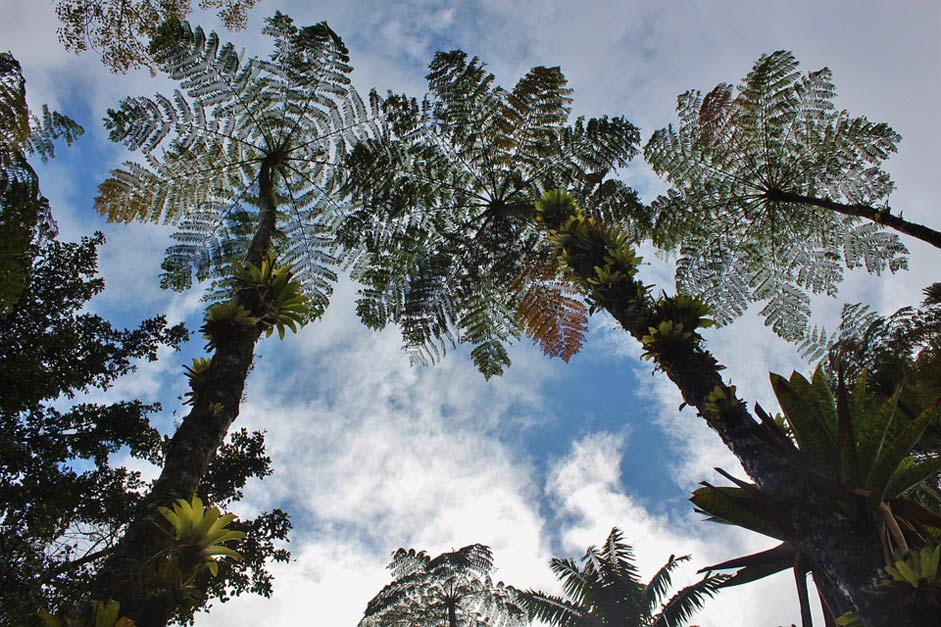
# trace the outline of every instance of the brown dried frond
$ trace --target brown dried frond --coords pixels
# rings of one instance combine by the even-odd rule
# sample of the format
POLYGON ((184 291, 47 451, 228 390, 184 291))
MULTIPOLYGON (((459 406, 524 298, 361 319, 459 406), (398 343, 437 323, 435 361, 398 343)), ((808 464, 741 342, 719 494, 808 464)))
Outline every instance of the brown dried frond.
POLYGON ((538 345, 547 356, 561 358, 566 362, 582 348, 588 327, 588 308, 578 297, 578 289, 559 279, 557 268, 544 266, 529 269, 520 275, 515 283, 522 296, 517 309, 518 319, 523 330, 538 345))

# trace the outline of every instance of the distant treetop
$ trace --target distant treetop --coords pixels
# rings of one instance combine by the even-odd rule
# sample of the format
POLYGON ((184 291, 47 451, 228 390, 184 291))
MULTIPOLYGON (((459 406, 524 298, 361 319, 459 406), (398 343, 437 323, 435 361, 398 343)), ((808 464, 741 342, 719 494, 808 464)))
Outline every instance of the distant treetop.
MULTIPOLYGON (((58 32, 59 38, 69 52, 81 53, 91 49, 100 54, 102 62, 114 73, 123 73, 143 66, 154 72, 154 65, 148 53, 148 40, 162 22, 169 19, 181 20, 192 12, 191 0, 58 0, 55 7, 56 14, 61 23, 58 32)), ((227 29, 240 30, 246 26, 248 13, 259 0, 199 0, 199 8, 204 9, 218 9, 218 16, 227 29)))

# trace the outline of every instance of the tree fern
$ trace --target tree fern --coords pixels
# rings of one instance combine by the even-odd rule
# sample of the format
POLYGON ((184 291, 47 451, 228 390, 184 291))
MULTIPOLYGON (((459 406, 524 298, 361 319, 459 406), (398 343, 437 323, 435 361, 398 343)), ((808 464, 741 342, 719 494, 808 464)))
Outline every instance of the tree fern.
POLYGON ((409 627, 413 625, 446 625, 450 627, 506 627, 525 624, 525 612, 517 605, 515 589, 500 582, 493 582, 490 576, 494 570, 492 554, 488 546, 475 544, 431 558, 426 552, 401 548, 396 551, 389 567, 394 581, 382 589, 368 604, 359 627, 409 627))
POLYGON ((454 51, 436 54, 428 75, 429 92, 422 101, 391 94, 382 102, 388 125, 381 137, 358 146, 350 155, 348 188, 360 208, 346 216, 341 232, 345 244, 366 250, 353 266, 354 277, 366 286, 361 293, 360 312, 371 327, 397 321, 402 326, 406 347, 418 361, 434 358, 452 343, 470 343, 476 364, 486 376, 500 373, 509 362, 505 345, 524 331, 551 354, 569 358, 581 346, 587 315, 572 296, 549 287, 561 279, 548 241, 534 220, 534 203, 546 190, 568 188, 607 219, 627 220, 638 229, 645 227, 635 194, 619 181, 602 179, 616 167, 623 165, 635 154, 639 131, 623 118, 578 119, 569 125, 570 90, 559 68, 534 67, 511 91, 494 85, 494 78, 479 60, 454 51))
POLYGON ((895 150, 900 136, 888 126, 834 108, 835 88, 827 68, 801 76, 792 53, 781 51, 760 57, 737 91, 725 83, 704 96, 694 90, 678 96, 678 124, 655 132, 643 152, 656 173, 664 175, 673 187, 653 204, 656 217, 654 240, 661 246, 680 249, 676 278, 680 289, 700 295, 716 310, 717 320, 726 323, 738 316, 753 301, 768 301, 762 314, 779 336, 798 341, 808 332, 809 294, 834 294, 846 268, 864 267, 870 272, 896 271, 906 267, 906 250, 896 235, 883 230, 883 224, 941 246, 941 234, 893 215, 886 204, 894 185, 880 163, 895 150))
POLYGON ((275 51, 269 59, 242 59, 234 47, 183 23, 165 23, 152 46, 155 63, 182 87, 171 96, 126 98, 105 120, 113 139, 143 153, 146 163, 128 163, 101 186, 96 208, 113 221, 143 220, 176 224, 180 229, 164 260, 164 285, 180 289, 188 287, 194 279, 226 279, 231 260, 245 258, 258 223, 263 172, 271 181, 276 215, 272 249, 294 268, 315 308, 324 309, 335 277, 327 224, 337 209, 335 165, 368 127, 366 107, 349 85, 348 56, 340 38, 324 24, 298 29, 289 18, 280 14, 269 20, 265 32, 275 40, 275 51))
POLYGON ((113 221, 145 220, 176 224, 180 229, 164 260, 164 285, 183 290, 195 279, 212 279, 211 297, 219 301, 207 309, 203 332, 212 356, 186 402, 192 407, 167 446, 164 466, 141 509, 101 569, 96 584, 96 598, 115 599, 142 627, 165 624, 176 600, 147 594, 159 574, 150 565, 163 548, 155 506, 191 496, 201 483, 222 440, 238 414, 246 380, 260 335, 293 330, 324 311, 335 275, 330 232, 338 210, 337 169, 350 145, 373 131, 366 107, 349 85, 348 53, 341 39, 324 23, 300 28, 280 12, 268 21, 264 32, 275 41, 270 58, 245 58, 214 35, 173 20, 159 28, 149 50, 156 65, 180 86, 170 97, 128 98, 105 119, 113 139, 143 153, 143 163, 127 163, 102 184, 95 207, 113 221))

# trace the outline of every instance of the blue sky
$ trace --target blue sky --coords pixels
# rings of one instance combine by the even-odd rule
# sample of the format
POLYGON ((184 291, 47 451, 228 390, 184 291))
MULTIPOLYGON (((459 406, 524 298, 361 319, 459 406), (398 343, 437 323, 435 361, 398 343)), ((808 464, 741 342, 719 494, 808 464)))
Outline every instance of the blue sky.
MULTIPOLYGON (((546 563, 551 555, 578 556, 617 524, 636 547, 642 572, 650 574, 673 553, 695 555, 675 585, 691 581, 696 567, 771 545, 770 541, 698 521, 685 499, 700 480, 716 480, 714 465, 737 471, 736 462, 691 411, 678 413, 679 397, 667 381, 638 359, 640 349, 607 319, 596 315, 587 347, 568 364, 547 359, 525 341, 512 349, 513 365, 503 378, 485 383, 460 349, 432 368, 410 368, 395 328, 377 334, 361 328, 354 316, 355 286, 343 280, 324 319, 280 343, 272 338, 261 343, 238 426, 266 430, 276 474, 249 489, 237 513, 283 506, 294 515, 293 563, 277 567, 274 598, 241 597, 198 619, 199 626, 307 623, 328 626, 355 625, 368 599, 388 580, 384 567, 395 547, 412 545, 435 553, 479 541, 494 547, 499 578, 518 586, 555 589, 546 563)), ((676 94, 739 80, 762 52, 793 49, 805 72, 826 65, 833 70, 841 108, 891 124, 904 138, 887 167, 899 187, 891 202, 910 219, 940 225, 938 169, 941 7, 927 0, 838 2, 678 1, 543 2, 518 0, 463 2, 324 1, 315 3, 261 0, 245 32, 227 36, 252 54, 265 55, 268 43, 259 35, 261 19, 279 9, 303 24, 326 19, 350 47, 356 86, 422 94, 424 68, 436 49, 461 48, 487 62, 501 84, 510 85, 532 65, 560 65, 575 90, 577 115, 624 114, 642 129, 643 138, 672 121, 676 94)), ((0 48, 11 50, 23 65, 32 106, 47 102, 85 124, 87 135, 39 172, 65 240, 103 229, 109 238, 100 258, 108 289, 91 307, 123 325, 162 312, 196 330, 201 316, 200 293, 175 294, 159 291, 157 274, 170 229, 153 225, 107 226, 91 209, 96 185, 128 155, 107 141, 99 119, 120 97, 166 91, 167 83, 141 72, 112 77, 91 54, 75 57, 60 50, 51 2, 3 0, 0 48)), ((772 408, 766 372, 804 368, 792 347, 775 338, 753 315, 709 335, 709 344, 745 397, 772 408)), ((865 301, 885 312, 918 301, 921 288, 936 279, 937 257, 926 246, 909 242, 911 271, 882 279, 851 272, 838 297, 815 300, 816 322, 833 324, 842 302, 865 301)), ((703 627, 783 626, 799 620, 791 577, 785 573, 754 586, 725 592, 695 619, 703 627)), ((182 353, 168 353, 118 384, 108 396, 163 401, 158 427, 170 430, 185 385, 181 366, 202 350, 197 336, 182 353)), ((645 247, 644 280, 669 290, 672 262, 645 247)), ((641 161, 621 173, 649 201, 664 187, 641 161)), ((194 21, 212 29, 214 16, 195 14, 194 21)))

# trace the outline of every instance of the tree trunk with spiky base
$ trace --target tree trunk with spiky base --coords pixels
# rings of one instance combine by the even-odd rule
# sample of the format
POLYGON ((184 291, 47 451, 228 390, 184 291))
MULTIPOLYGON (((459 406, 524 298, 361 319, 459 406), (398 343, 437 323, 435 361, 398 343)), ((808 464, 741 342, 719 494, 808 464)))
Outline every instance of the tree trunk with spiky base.
POLYGON ((619 232, 574 210, 568 213, 555 210, 539 211, 575 283, 582 287, 594 304, 607 310, 628 333, 643 344, 647 354, 679 389, 685 402, 694 408, 736 456, 764 494, 772 499, 774 510, 785 518, 783 524, 791 530, 790 542, 812 561, 815 572, 825 573, 823 586, 838 604, 836 615, 852 610, 869 625, 905 624, 915 627, 929 627, 936 622, 914 603, 896 604, 892 594, 879 586, 884 557, 877 533, 850 518, 845 512, 835 510, 833 498, 810 476, 801 477, 801 469, 788 461, 773 445, 774 434, 753 418, 743 402, 737 398, 734 387, 726 384, 720 374, 720 364, 702 345, 693 323, 685 326, 686 335, 666 333, 663 323, 673 322, 662 301, 656 302, 635 275, 638 261, 619 232))
POLYGON ((260 335, 295 329, 324 311, 335 275, 328 265, 334 261, 321 219, 332 204, 334 165, 367 123, 366 107, 349 85, 348 52, 339 37, 324 23, 300 28, 280 12, 268 20, 265 33, 275 38, 275 51, 268 60, 240 58, 234 47, 182 22, 161 25, 150 46, 154 62, 185 90, 170 97, 128 98, 105 119, 113 139, 145 153, 146 165, 129 163, 99 187, 98 211, 117 221, 147 220, 175 222, 181 228, 164 261, 164 284, 184 290, 196 279, 211 279, 228 300, 208 307, 203 328, 213 358, 189 370, 192 408, 169 443, 162 471, 120 543, 100 570, 94 598, 121 602, 121 613, 145 627, 162 626, 187 595, 164 574, 169 538, 156 508, 193 496, 237 414, 260 335))

